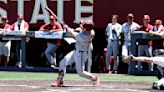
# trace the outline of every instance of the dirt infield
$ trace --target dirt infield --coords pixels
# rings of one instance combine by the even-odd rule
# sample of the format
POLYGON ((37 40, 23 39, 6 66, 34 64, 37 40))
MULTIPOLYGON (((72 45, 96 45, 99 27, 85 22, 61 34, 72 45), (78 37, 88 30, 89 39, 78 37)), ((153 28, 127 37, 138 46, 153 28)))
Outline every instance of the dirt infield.
POLYGON ((28 81, 22 80, 4 80, 0 80, 0 92, 103 92, 101 91, 106 92, 164 92, 162 91, 156 90, 152 90, 151 87, 151 83, 137 82, 130 82, 112 81, 101 81, 101 84, 98 86, 92 86, 92 83, 89 81, 65 81, 65 87, 59 87, 61 88, 56 87, 52 87, 51 88, 50 83, 54 82, 53 81, 47 80, 41 81, 43 80, 36 81, 26 80, 28 81))

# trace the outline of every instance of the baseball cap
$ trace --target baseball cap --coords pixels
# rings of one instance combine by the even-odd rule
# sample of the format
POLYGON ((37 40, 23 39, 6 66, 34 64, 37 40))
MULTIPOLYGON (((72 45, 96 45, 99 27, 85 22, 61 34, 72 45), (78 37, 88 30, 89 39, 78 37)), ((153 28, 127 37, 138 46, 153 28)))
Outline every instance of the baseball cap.
POLYGON ((24 18, 22 14, 18 14, 17 17, 17 18, 22 19, 24 18))
POLYGON ((8 20, 7 16, 6 15, 2 16, 1 20, 2 19, 3 20, 8 20))
POLYGON ((92 30, 94 27, 94 22, 91 20, 84 20, 84 22, 82 22, 82 24, 83 28, 89 29, 88 30, 88 31, 92 30))
POLYGON ((148 15, 144 15, 143 19, 145 19, 150 20, 150 16, 148 15))
POLYGON ((51 15, 50 18, 50 20, 55 20, 57 18, 55 16, 51 15))
POLYGON ((161 25, 162 24, 162 20, 157 19, 155 22, 156 25, 161 25))

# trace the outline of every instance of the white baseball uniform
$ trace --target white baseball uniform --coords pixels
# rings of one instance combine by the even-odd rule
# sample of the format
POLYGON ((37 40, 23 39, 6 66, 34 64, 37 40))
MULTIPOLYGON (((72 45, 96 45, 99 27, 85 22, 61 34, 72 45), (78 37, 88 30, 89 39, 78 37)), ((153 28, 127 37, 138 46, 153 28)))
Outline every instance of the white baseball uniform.
POLYGON ((152 60, 154 64, 156 64, 161 67, 164 68, 164 56, 161 56, 157 57, 150 57, 152 60))
POLYGON ((63 70, 65 74, 66 72, 66 66, 71 64, 75 62, 76 66, 76 70, 79 75, 80 76, 84 77, 88 79, 93 80, 93 79, 92 75, 88 72, 84 71, 85 65, 86 60, 87 62, 88 56, 88 48, 89 48, 92 41, 92 38, 93 40, 95 34, 93 30, 91 31, 86 31, 88 32, 84 31, 80 32, 81 33, 74 32, 74 34, 76 34, 74 37, 76 41, 75 50, 72 51, 65 56, 61 61, 59 67, 59 71, 63 70))

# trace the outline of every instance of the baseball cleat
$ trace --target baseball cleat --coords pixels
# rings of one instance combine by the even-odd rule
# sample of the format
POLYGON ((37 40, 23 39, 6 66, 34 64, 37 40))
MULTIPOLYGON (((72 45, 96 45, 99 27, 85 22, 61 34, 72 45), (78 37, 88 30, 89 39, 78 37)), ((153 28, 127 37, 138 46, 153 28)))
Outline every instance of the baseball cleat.
POLYGON ((62 87, 63 85, 63 81, 57 80, 55 81, 53 82, 55 83, 51 83, 51 87, 62 87))
POLYGON ((96 75, 94 82, 93 80, 93 85, 96 86, 98 86, 100 84, 100 80, 96 75))

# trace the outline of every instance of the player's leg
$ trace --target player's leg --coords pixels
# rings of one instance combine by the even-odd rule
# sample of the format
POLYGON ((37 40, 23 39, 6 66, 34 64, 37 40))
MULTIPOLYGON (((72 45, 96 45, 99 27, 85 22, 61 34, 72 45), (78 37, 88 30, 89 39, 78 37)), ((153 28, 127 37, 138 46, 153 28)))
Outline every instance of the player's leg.
POLYGON ((109 42, 107 46, 106 59, 106 72, 108 73, 109 72, 111 67, 110 62, 110 58, 112 54, 112 45, 111 47, 112 43, 113 42, 109 42))
POLYGON ((66 69, 67 65, 72 64, 74 62, 72 58, 72 56, 74 52, 75 51, 72 51, 66 55, 60 62, 59 66, 59 70, 57 80, 55 82, 51 84, 51 86, 56 87, 58 87, 63 86, 63 82, 64 74, 66 73, 66 69))
POLYGON ((164 69, 162 68, 163 67, 157 66, 158 71, 157 76, 158 79, 160 79, 164 77, 164 69))
MULTIPOLYGON (((54 65, 54 54, 58 47, 58 46, 52 43, 47 43, 47 47, 45 51, 45 54, 48 61, 51 65, 54 65)), ((56 58, 55 57, 55 59, 56 59, 56 58)))
POLYGON ((5 56, 4 60, 5 62, 5 66, 8 66, 9 61, 10 57, 10 51, 11 45, 11 41, 9 41, 5 44, 4 53, 5 51, 5 56))
POLYGON ((119 55, 119 42, 118 41, 114 41, 112 47, 113 51, 114 61, 113 72, 116 73, 117 73, 117 71, 119 60, 118 53, 119 55))
POLYGON ((88 79, 94 82, 94 85, 98 85, 99 84, 99 80, 97 76, 95 76, 88 72, 84 70, 85 68, 85 63, 88 57, 88 56, 87 52, 82 52, 76 51, 74 55, 73 54, 73 58, 75 62, 76 66, 76 70, 79 75, 80 76, 88 79))

